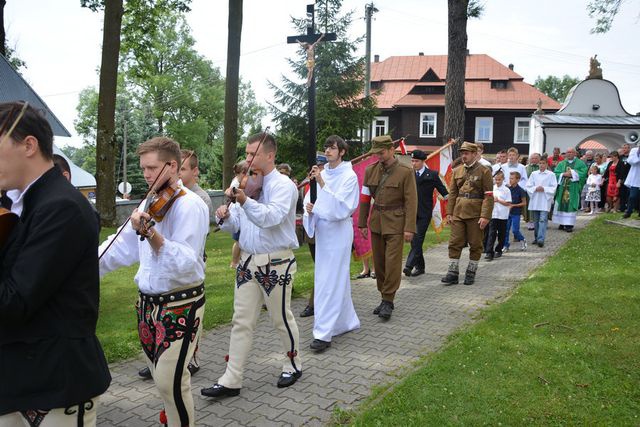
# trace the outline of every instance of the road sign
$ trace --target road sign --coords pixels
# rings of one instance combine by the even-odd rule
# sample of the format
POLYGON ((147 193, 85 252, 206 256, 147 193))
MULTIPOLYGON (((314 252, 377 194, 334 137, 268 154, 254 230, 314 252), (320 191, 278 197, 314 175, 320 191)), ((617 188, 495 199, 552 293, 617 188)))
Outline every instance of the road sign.
POLYGON ((124 194, 128 194, 131 193, 132 189, 132 187, 130 183, 128 182, 120 182, 117 187, 119 192, 124 195, 124 194), (126 187, 125 185, 126 183, 126 187))

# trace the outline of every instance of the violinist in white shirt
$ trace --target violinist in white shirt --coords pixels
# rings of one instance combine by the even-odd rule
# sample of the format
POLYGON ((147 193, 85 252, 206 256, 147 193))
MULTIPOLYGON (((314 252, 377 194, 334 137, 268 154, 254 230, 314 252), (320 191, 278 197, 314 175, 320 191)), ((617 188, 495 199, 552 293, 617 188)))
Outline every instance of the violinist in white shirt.
POLYGON ((216 221, 224 220, 220 229, 232 233, 242 230, 238 241, 241 251, 240 261, 236 271, 233 318, 226 371, 213 386, 201 390, 202 395, 210 397, 238 396, 242 385, 244 367, 252 345, 254 331, 263 303, 266 304, 272 324, 279 334, 283 361, 282 371, 277 382, 279 388, 292 386, 302 374, 301 360, 299 353, 299 330, 290 307, 293 278, 296 271, 296 260, 292 251, 298 247, 298 240, 295 231, 295 220, 298 191, 291 179, 276 170, 275 161, 277 146, 273 136, 265 132, 249 136, 246 148, 246 158, 251 170, 263 176, 262 191, 257 199, 250 199, 242 189, 228 189, 227 194, 235 196, 236 202, 227 207, 223 205, 216 210, 216 221))

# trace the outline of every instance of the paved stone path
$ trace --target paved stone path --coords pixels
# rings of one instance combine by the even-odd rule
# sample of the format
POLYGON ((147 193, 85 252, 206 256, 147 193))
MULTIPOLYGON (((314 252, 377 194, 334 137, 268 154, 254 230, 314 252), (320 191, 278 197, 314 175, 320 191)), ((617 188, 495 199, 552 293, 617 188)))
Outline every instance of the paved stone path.
MULTIPOLYGON (((426 252, 428 274, 413 278, 404 278, 396 299, 396 308, 390 321, 384 322, 370 312, 380 301, 374 281, 367 279, 352 282, 353 300, 361 321, 361 329, 335 338, 330 349, 318 355, 306 350, 312 339, 312 318, 297 318, 302 342, 303 376, 295 385, 287 389, 278 389, 275 385, 280 371, 282 354, 277 350, 279 342, 272 329, 266 312, 261 313, 240 396, 216 401, 200 397, 200 388, 212 385, 225 370, 224 357, 228 350, 230 327, 226 326, 207 332, 201 341, 199 358, 202 370, 192 379, 198 426, 237 426, 324 425, 330 418, 334 407, 350 408, 369 395, 372 386, 395 381, 402 369, 423 354, 437 350, 444 343, 445 337, 472 320, 474 313, 486 304, 503 296, 535 268, 540 265, 572 236, 550 223, 545 248, 532 247, 521 253, 518 242, 512 243, 512 251, 490 263, 482 260, 475 286, 444 287, 439 281, 448 268, 446 242, 426 252)), ((98 426, 157 426, 161 403, 152 381, 138 379, 137 370, 144 365, 141 358, 110 365, 113 381, 107 393, 101 397, 98 426)), ((298 299, 293 302, 293 310, 296 315, 304 308, 305 301, 298 299)), ((579 216, 576 230, 583 228, 591 217, 579 216)), ((461 279, 469 256, 465 249, 461 264, 461 279)), ((527 239, 532 239, 532 232, 523 230, 527 239)))

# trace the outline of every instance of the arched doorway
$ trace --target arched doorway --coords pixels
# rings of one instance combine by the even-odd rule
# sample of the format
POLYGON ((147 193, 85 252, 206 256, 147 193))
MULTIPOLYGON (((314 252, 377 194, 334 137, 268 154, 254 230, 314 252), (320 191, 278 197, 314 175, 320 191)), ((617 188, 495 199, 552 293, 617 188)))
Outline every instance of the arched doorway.
POLYGON ((588 150, 592 150, 595 152, 603 152, 605 151, 610 152, 616 150, 621 147, 625 142, 624 136, 618 133, 606 132, 591 135, 585 138, 576 145, 576 148, 582 152, 588 150))

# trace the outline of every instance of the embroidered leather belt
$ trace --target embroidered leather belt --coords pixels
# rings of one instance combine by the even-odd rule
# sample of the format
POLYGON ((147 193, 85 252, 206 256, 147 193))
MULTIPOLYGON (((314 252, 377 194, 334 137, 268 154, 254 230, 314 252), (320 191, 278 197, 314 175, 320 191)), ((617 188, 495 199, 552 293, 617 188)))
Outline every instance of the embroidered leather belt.
POLYGON ((384 205, 374 204, 373 207, 376 210, 381 211, 396 210, 400 209, 404 209, 404 205, 384 205))
POLYGON ((183 300, 196 297, 204 293, 204 283, 200 285, 195 287, 183 289, 177 291, 156 295, 151 295, 140 292, 139 293, 143 301, 148 301, 152 303, 156 302, 163 303, 183 300))
POLYGON ((485 196, 476 194, 470 193, 461 193, 457 196, 469 199, 484 199, 484 197, 485 196))

